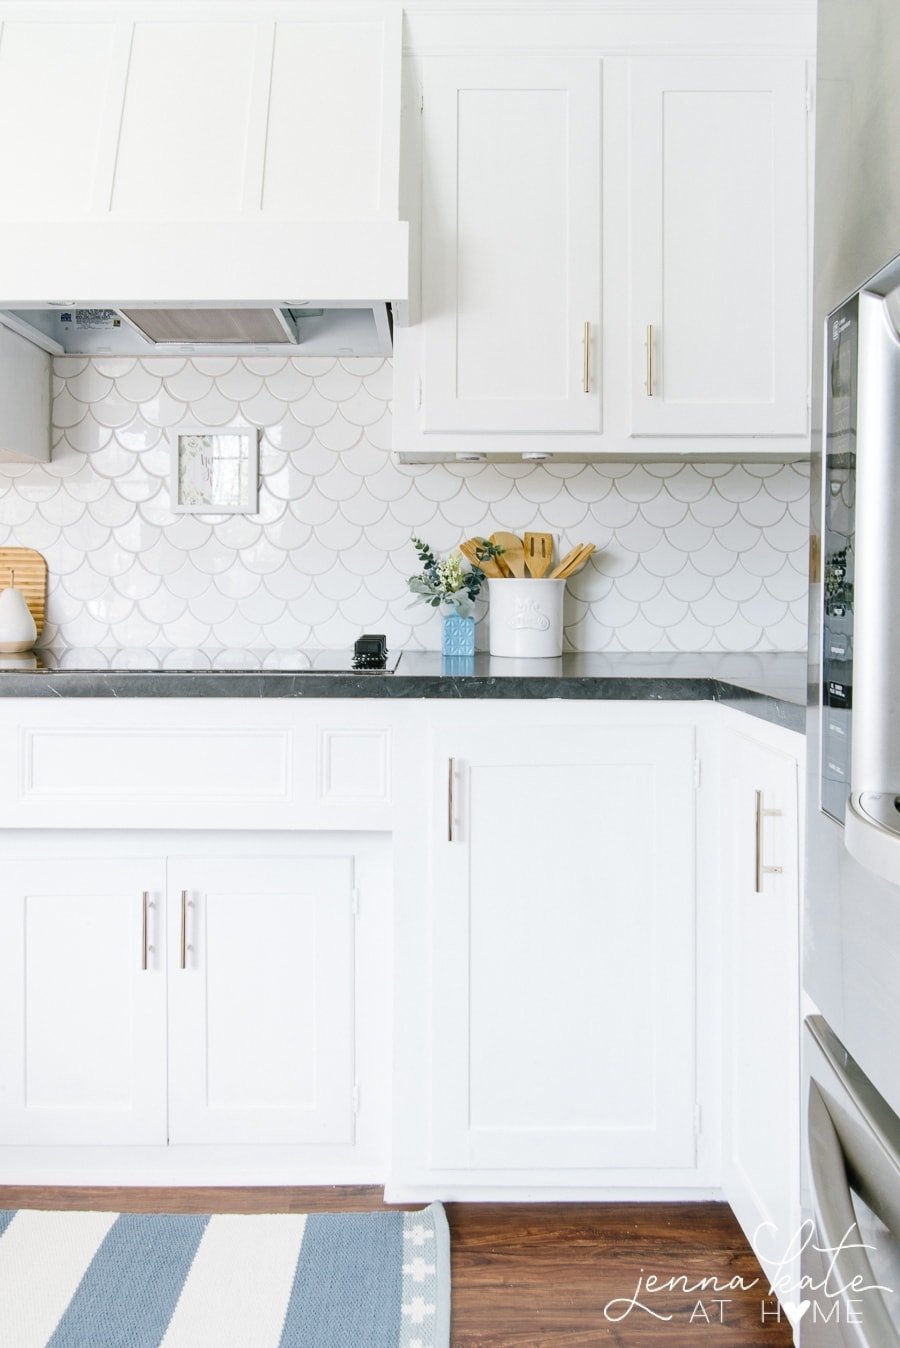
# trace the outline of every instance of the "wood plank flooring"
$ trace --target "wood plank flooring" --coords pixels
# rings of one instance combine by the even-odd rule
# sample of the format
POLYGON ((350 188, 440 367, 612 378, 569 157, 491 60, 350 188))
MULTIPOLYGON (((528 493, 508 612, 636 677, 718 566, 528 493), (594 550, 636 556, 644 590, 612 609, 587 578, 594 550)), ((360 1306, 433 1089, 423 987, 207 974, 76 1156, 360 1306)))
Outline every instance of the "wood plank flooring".
MULTIPOLYGON (((787 1320, 777 1321, 764 1277, 728 1206, 724 1204, 465 1204, 446 1204, 451 1230, 453 1297, 452 1348, 589 1348, 593 1345, 662 1345, 677 1348, 785 1348, 793 1342, 787 1320), (639 1279, 653 1276, 661 1283, 677 1279, 668 1289, 638 1292, 639 1279), (718 1287, 696 1288, 701 1279, 718 1279, 718 1287), (733 1279, 743 1279, 743 1288, 720 1290, 733 1279), (627 1306, 633 1297, 648 1309, 627 1306)), ((99 1209, 129 1211, 217 1212, 377 1210, 385 1206, 376 1188, 0 1188, 0 1208, 99 1209)))

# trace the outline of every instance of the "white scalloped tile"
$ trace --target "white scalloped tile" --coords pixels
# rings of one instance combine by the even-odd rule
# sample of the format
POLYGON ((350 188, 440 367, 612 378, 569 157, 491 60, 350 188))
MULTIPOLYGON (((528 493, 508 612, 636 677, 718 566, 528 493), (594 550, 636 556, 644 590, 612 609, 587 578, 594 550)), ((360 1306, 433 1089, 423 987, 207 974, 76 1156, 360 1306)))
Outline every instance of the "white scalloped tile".
MULTIPOLYGON (((285 404, 270 393, 265 385, 252 397, 243 400, 238 404, 240 412, 239 420, 261 427, 267 426, 277 421, 285 414, 285 404)), ((206 421, 206 414, 201 418, 206 421)))
POLYGON ((364 428, 364 434, 368 441, 377 448, 387 452, 392 448, 392 418, 389 406, 381 417, 364 428))
POLYGON ((66 429, 74 426, 81 422, 88 413, 88 408, 86 404, 75 399, 65 386, 62 391, 53 398, 53 409, 52 413, 54 424, 58 427, 66 429))
MULTIPOLYGON (((312 389, 313 379, 309 374, 303 373, 289 360, 282 369, 266 377, 266 385, 270 393, 284 403, 294 402, 305 396, 312 389)), ((249 396, 247 393, 240 396, 249 396)))
POLYGON ((666 490, 676 499, 690 504, 701 500, 710 494, 714 489, 713 483, 695 471, 692 466, 682 466, 680 471, 666 481, 666 490))
MULTIPOLYGON (((668 583, 641 567, 636 567, 634 570, 616 579, 615 584, 616 588, 624 597, 640 604, 654 598, 668 588, 668 583)), ((681 594, 675 597, 687 600, 693 596, 681 594)), ((707 587, 711 584, 707 580, 707 587)), ((570 581, 569 590, 572 586, 570 581)))
POLYGON ((344 455, 363 439, 363 433, 362 428, 346 420, 338 407, 333 417, 328 422, 316 428, 316 438, 319 443, 332 451, 344 455))
POLYGON ((287 363, 287 358, 280 356, 245 357, 243 362, 250 371, 265 378, 284 369, 287 363))
POLYGON ((240 363, 237 357, 226 355, 194 357, 192 362, 200 372, 216 378, 227 373, 240 363))
POLYGON ((215 387, 220 394, 227 399, 238 402, 253 398, 267 386, 268 381, 261 375, 252 371, 241 361, 235 361, 228 369, 215 377, 215 387))
POLYGON ((664 589, 676 599, 680 600, 693 601, 701 598, 708 593, 716 583, 714 579, 698 570, 694 565, 692 559, 688 558, 682 568, 677 574, 665 578, 664 589))
POLYGON ((640 613, 629 623, 616 629, 616 637, 615 648, 634 651, 649 651, 666 648, 665 629, 651 623, 640 613))
POLYGON ((289 503, 288 508, 291 514, 301 522, 313 526, 317 526, 332 518, 338 511, 338 503, 322 495, 317 485, 313 486, 301 496, 289 503))
POLYGON ((391 503, 390 514, 400 523, 407 525, 410 530, 420 532, 424 531, 430 522, 440 518, 436 504, 425 500, 417 493, 410 491, 405 497, 391 503))
MULTIPOLYGON (((143 602, 158 592, 163 584, 162 578, 146 569, 138 557, 124 574, 115 577, 109 582, 117 592, 143 602)), ((165 588, 167 593, 177 594, 170 582, 165 588)), ((86 565, 90 565, 89 557, 86 565)))
POLYGON ((214 586, 221 594, 239 601, 253 595, 260 588, 261 578, 256 574, 248 570, 240 560, 236 560, 225 570, 216 573, 213 579, 214 586))
POLYGON ((309 623, 301 620, 297 615, 286 610, 279 619, 276 626, 263 628, 266 645, 273 645, 281 649, 302 649, 320 645, 315 638, 314 630, 309 623))
POLYGON ((141 415, 146 422, 155 427, 174 427, 187 421, 187 403, 176 399, 169 394, 165 385, 159 394, 137 405, 141 415))
POLYGON ((218 631, 214 634, 212 626, 195 616, 189 609, 166 628, 166 640, 173 645, 191 648, 203 647, 209 644, 217 644, 219 637, 218 631))
MULTIPOLYGON (((80 422, 69 426, 66 431, 65 440, 72 449, 85 453, 90 453, 108 444, 113 437, 112 429, 107 425, 102 425, 95 416, 95 408, 87 411, 80 422)), ((58 400, 53 401, 53 414, 55 417, 58 400)))
POLYGON ((289 408, 290 414, 302 425, 312 427, 318 427, 327 423, 336 415, 337 405, 333 402, 326 399, 320 394, 315 383, 305 395, 290 404, 286 404, 289 408))
POLYGON ((762 629, 748 621, 739 610, 731 620, 716 630, 716 640, 722 650, 749 650, 757 648, 760 644, 763 634, 762 629))
POLYGON ((62 532, 61 527, 44 519, 38 510, 28 523, 29 546, 44 554, 51 549, 60 537, 62 532))
POLYGON ((740 561, 736 561, 731 570, 716 578, 716 588, 727 597, 742 601, 748 599, 760 591, 765 589, 761 578, 750 573, 740 561))
POLYGON ((375 424, 384 416, 385 404, 382 399, 374 397, 364 387, 360 387, 352 397, 343 401, 341 405, 342 415, 349 421, 362 427, 375 424))
MULTIPOLYGON (((807 578, 805 572, 799 570, 792 564, 792 560, 788 558, 777 573, 766 577, 765 588, 773 598, 782 599, 788 602, 807 602, 808 592, 807 578)), ((806 558, 804 549, 803 559, 805 563, 806 558)))
POLYGON ((263 578, 264 588, 272 595, 289 603, 300 601, 313 585, 313 578, 307 573, 296 566, 290 558, 279 569, 263 578))
POLYGON ((403 522, 397 520, 388 509, 380 519, 366 528, 366 538, 385 555, 390 556, 394 554, 408 542, 410 530, 403 522))
POLYGON ((162 387, 162 374, 152 372, 136 361, 129 369, 116 377, 115 386, 119 397, 131 403, 140 403, 150 401, 160 394, 162 387))
POLYGON ((192 598, 189 605, 191 613, 200 621, 208 623, 213 630, 217 629, 218 625, 234 612, 238 602, 235 598, 225 595, 214 585, 210 585, 203 593, 192 598))
POLYGON ((346 403, 358 395, 363 388, 363 382, 360 376, 352 372, 348 366, 337 360, 330 369, 317 376, 315 380, 316 389, 323 398, 335 403, 346 403))
POLYGON ((239 610, 244 617, 258 623, 262 626, 269 626, 274 625, 285 611, 287 604, 286 600, 275 595, 261 582, 254 594, 238 604, 239 610))
POLYGON ((124 498, 114 490, 109 490, 102 497, 86 506, 91 519, 100 525, 115 528, 123 525, 133 518, 136 508, 134 503, 124 498))
POLYGON ((649 523, 642 514, 638 513, 626 523, 618 525, 615 531, 615 538, 618 545, 626 550, 642 555, 650 552, 666 539, 681 551, 687 551, 665 531, 649 523))
POLYGON ((740 602, 739 606, 742 616, 751 623, 762 627, 771 622, 781 621, 789 612, 788 603, 779 601, 773 598, 766 586, 761 586, 755 595, 740 602))
POLYGON ((377 367, 366 372, 357 369, 357 374, 362 374, 365 391, 373 397, 388 403, 392 401, 394 388, 393 367, 390 362, 383 361, 377 367))
POLYGON ((114 387, 114 380, 103 374, 89 361, 86 361, 80 371, 67 375, 65 381, 67 391, 75 399, 82 403, 90 404, 104 401, 112 394, 114 387))

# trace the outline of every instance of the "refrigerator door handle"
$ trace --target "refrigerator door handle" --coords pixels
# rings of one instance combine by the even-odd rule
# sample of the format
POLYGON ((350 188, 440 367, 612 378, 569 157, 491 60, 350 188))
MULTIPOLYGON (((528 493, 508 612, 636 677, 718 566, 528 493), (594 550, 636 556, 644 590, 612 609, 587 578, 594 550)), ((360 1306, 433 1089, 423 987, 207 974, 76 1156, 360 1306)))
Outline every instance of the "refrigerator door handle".
MULTIPOLYGON (((819 1244, 831 1251, 840 1248, 857 1221, 851 1197, 844 1154, 839 1136, 825 1100, 815 1080, 811 1079, 809 1085, 808 1124, 809 1167, 815 1223, 819 1244)), ((874 1289, 878 1282, 858 1233, 835 1259, 833 1280, 841 1287, 841 1322, 847 1332, 855 1331, 858 1348, 900 1348, 900 1339, 881 1291, 871 1290, 863 1293, 864 1309, 856 1324, 851 1314, 847 1290, 857 1278, 857 1287, 874 1289)), ((854 1163, 859 1170, 871 1168, 867 1186, 877 1190, 885 1183, 885 1157, 874 1134, 861 1146, 861 1135, 854 1129, 856 1143, 854 1163)), ((900 1176, 893 1168, 888 1181, 900 1191, 900 1176)), ((893 1206, 897 1200, 896 1191, 891 1197, 893 1206)), ((856 1292, 856 1311, 861 1297, 856 1292)))

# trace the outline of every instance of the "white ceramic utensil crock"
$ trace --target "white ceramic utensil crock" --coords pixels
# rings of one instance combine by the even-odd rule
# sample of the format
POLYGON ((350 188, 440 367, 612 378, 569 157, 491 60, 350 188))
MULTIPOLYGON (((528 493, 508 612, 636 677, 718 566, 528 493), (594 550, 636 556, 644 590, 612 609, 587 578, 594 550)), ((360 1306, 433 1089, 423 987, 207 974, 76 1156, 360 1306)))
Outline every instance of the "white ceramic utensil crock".
POLYGON ((530 579, 503 578, 487 580, 490 602, 489 627, 489 647, 491 656, 530 658, 556 658, 562 654, 563 606, 566 583, 564 579, 530 579))
POLYGON ((0 654, 12 654, 30 651, 37 640, 37 629, 22 592, 14 587, 9 587, 0 591, 0 654))

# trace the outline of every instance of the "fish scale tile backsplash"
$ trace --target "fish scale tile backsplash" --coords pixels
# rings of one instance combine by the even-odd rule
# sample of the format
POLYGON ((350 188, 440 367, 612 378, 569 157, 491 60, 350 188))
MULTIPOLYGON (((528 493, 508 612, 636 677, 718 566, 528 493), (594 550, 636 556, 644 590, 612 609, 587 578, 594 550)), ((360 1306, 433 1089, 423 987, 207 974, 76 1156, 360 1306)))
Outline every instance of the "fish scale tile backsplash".
POLYGON ((496 529, 551 531, 562 553, 580 541, 594 541, 598 550, 588 568, 569 582, 565 616, 567 648, 584 651, 802 650, 805 646, 808 495, 807 465, 657 463, 396 465, 391 458, 391 365, 381 359, 222 357, 58 358, 54 365, 54 454, 50 465, 0 465, 0 545, 34 546, 49 562, 48 620, 42 643, 62 647, 346 648, 362 630, 384 631, 391 647, 440 648, 439 618, 426 606, 411 607, 405 579, 418 567, 409 536, 419 532, 439 552, 496 529), (242 422, 261 426, 259 511, 253 516, 180 515, 170 510, 168 429, 187 423, 213 428, 242 422))

